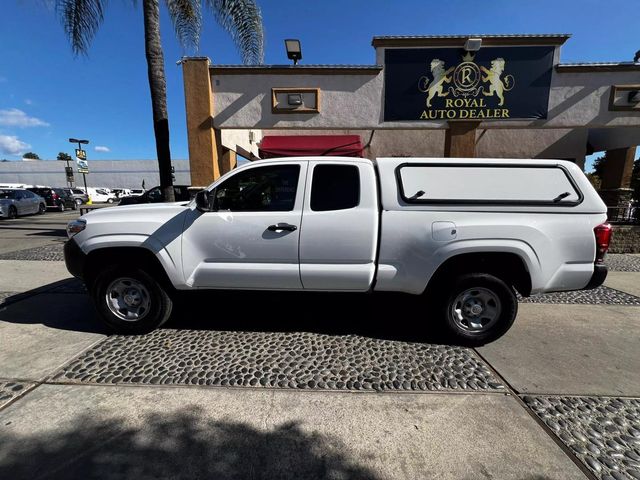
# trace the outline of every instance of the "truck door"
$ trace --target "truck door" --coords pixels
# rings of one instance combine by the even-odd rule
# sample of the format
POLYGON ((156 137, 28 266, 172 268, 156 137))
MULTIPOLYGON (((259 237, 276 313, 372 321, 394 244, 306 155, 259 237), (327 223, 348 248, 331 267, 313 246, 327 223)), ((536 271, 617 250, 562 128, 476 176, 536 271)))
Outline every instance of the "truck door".
POLYGON ((310 290, 365 291, 369 289, 374 278, 379 216, 375 173, 372 165, 364 161, 339 161, 322 160, 309 162, 307 177, 307 192, 305 199, 300 237, 300 269, 303 287, 310 290))
POLYGON ((204 213, 194 210, 189 213, 183 234, 183 268, 187 282, 195 287, 211 288, 264 289, 303 289, 300 279, 298 250, 307 162, 279 162, 242 170, 229 177, 213 189, 214 211, 204 213))

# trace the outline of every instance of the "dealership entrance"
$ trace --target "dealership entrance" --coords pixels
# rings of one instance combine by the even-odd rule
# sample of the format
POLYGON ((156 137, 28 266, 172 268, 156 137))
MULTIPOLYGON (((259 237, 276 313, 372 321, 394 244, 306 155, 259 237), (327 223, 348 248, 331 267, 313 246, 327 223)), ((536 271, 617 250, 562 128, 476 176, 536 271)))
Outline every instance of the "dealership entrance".
POLYGON ((608 205, 624 204, 630 197, 629 185, 636 147, 640 142, 640 64, 631 62, 601 63, 560 63, 560 50, 570 35, 456 35, 450 36, 374 37, 375 63, 368 65, 212 65, 208 58, 183 58, 183 66, 192 185, 206 185, 236 165, 236 153, 250 159, 289 155, 352 155, 368 157, 454 157, 551 158, 568 159, 584 167, 585 155, 605 150, 607 154, 601 192, 608 205))

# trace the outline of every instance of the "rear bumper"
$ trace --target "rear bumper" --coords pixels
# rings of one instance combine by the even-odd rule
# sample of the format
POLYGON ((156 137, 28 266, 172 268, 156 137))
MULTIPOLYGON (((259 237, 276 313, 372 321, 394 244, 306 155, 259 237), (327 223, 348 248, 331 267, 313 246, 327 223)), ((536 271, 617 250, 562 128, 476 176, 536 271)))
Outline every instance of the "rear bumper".
POLYGON ((592 276, 588 284, 584 288, 584 290, 594 289, 594 288, 598 287, 603 284, 607 276, 608 270, 607 266, 603 264, 594 264, 594 271, 592 276))
POLYGON ((83 278, 84 269, 87 255, 82 251, 73 238, 70 238, 64 245, 64 257, 67 270, 74 276, 79 278, 83 278))

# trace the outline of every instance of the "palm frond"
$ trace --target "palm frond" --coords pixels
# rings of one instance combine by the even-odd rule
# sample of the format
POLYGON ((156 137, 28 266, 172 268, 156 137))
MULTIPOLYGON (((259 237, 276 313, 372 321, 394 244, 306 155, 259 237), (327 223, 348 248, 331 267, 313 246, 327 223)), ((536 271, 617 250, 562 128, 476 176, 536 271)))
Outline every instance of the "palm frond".
POLYGON ((103 20, 104 5, 107 0, 56 0, 55 5, 56 10, 59 15, 73 51, 75 55, 81 54, 86 54, 89 46, 103 20))
POLYGON ((259 8, 254 0, 205 0, 218 22, 231 36, 238 49, 244 64, 258 64, 263 63, 264 55, 264 34, 261 13, 259 8))
POLYGON ((202 22, 201 11, 201 0, 165 0, 177 37, 182 46, 187 49, 197 49, 199 42, 202 22))

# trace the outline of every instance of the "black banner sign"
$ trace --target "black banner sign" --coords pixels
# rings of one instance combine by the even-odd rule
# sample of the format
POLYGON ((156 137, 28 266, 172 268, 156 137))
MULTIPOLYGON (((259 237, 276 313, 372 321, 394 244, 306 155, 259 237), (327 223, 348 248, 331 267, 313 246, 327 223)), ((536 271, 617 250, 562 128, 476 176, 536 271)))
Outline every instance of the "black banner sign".
POLYGON ((385 102, 384 121, 424 120, 429 121, 454 120, 519 119, 542 119, 547 118, 549 92, 551 80, 554 46, 534 46, 530 47, 484 47, 476 52, 467 52, 459 48, 389 49, 385 51, 385 102))

